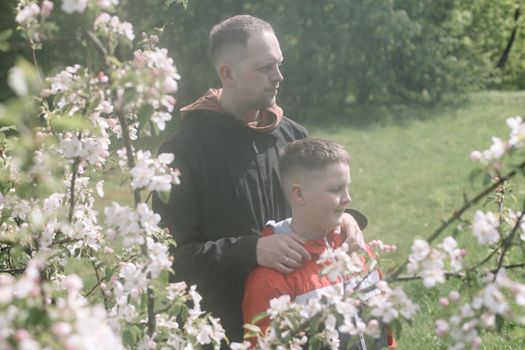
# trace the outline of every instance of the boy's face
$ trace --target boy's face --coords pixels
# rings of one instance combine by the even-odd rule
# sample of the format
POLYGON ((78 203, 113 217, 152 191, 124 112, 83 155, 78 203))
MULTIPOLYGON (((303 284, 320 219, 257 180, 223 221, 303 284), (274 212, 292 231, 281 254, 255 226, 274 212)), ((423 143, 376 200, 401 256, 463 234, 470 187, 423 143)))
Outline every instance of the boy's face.
POLYGON ((335 228, 341 224, 341 218, 343 213, 351 199, 348 192, 348 187, 350 183, 350 176, 349 165, 342 163, 332 163, 321 169, 309 174, 308 179, 302 186, 303 202, 302 208, 306 217, 314 228, 320 232, 335 228))

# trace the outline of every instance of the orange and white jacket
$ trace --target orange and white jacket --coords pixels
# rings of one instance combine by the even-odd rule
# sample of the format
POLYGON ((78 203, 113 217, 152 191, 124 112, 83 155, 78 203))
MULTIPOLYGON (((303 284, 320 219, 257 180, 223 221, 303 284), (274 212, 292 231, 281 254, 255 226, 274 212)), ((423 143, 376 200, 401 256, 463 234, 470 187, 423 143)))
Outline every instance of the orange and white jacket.
MULTIPOLYGON (((243 305, 243 317, 244 323, 250 323, 255 316, 267 310, 271 299, 286 295, 290 296, 291 301, 300 304, 306 304, 309 299, 321 297, 327 289, 343 287, 343 281, 332 282, 327 276, 319 276, 323 266, 315 263, 328 248, 335 249, 344 243, 346 235, 330 232, 326 236, 318 239, 306 241, 304 247, 311 254, 312 259, 304 261, 302 266, 289 274, 284 274, 270 268, 259 266, 250 273, 246 281, 243 305)), ((263 230, 262 236, 267 236, 273 234, 291 234, 290 219, 279 222, 269 221, 263 230)), ((366 279, 360 284, 361 288, 369 287, 379 281, 381 277, 380 270, 375 270, 368 274, 366 279)), ((270 322, 269 318, 267 317, 256 323, 264 333, 270 322)), ((395 348, 396 343, 389 331, 387 337, 388 348, 395 348)), ((366 246, 367 253, 372 259, 374 255, 370 248, 366 246)), ((256 338, 250 338, 253 347, 256 342, 256 338)), ((345 281, 346 285, 357 283, 354 281, 345 281)), ((362 264, 366 264, 364 256, 362 264)))

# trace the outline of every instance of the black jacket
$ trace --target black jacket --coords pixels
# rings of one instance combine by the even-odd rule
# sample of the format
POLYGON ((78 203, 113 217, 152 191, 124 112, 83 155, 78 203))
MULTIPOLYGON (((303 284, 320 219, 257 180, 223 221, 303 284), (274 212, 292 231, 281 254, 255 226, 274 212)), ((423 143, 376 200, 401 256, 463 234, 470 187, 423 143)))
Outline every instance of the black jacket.
POLYGON ((177 244, 174 253, 175 280, 197 285, 197 290, 203 297, 202 304, 203 310, 212 312, 215 317, 219 317, 230 341, 242 341, 242 303, 245 277, 256 265, 256 243, 266 222, 271 219, 278 221, 289 217, 291 213, 280 186, 278 170, 278 156, 281 149, 291 141, 307 137, 307 130, 284 116, 273 132, 262 133, 249 128, 229 114, 209 111, 192 111, 186 118, 175 133, 161 146, 160 153, 175 153, 175 159, 172 166, 181 172, 181 184, 173 187, 169 202, 167 206, 154 196, 153 209, 161 215, 164 225, 168 227, 177 244))

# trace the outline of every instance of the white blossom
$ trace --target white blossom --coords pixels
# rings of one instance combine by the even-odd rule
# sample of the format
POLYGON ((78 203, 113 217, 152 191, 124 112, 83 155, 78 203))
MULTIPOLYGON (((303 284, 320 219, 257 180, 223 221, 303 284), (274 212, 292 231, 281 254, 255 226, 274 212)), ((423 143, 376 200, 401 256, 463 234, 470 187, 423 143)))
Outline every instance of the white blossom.
POLYGON ((439 337, 443 337, 449 332, 450 328, 446 320, 438 319, 435 324, 436 324, 436 335, 439 337))
POLYGON ((158 191, 162 192, 171 190, 171 184, 177 180, 168 165, 173 161, 173 154, 162 154, 156 159, 151 157, 151 152, 139 150, 136 155, 136 164, 130 171, 132 179, 131 184, 133 189, 144 188, 153 191, 158 191))
POLYGON ((97 6, 98 6, 102 9, 107 9, 111 7, 112 6, 116 6, 119 4, 119 0, 97 0, 97 6))
POLYGON ((81 68, 77 63, 73 66, 69 66, 59 73, 53 77, 47 79, 51 82, 51 93, 56 94, 60 92, 65 92, 73 86, 77 82, 80 80, 80 77, 76 75, 77 71, 81 68))
POLYGON ((172 117, 170 113, 157 111, 158 112, 154 112, 151 118, 151 119, 157 126, 161 131, 165 129, 166 123, 164 122, 171 120, 172 117))
POLYGON ((22 220, 25 220, 30 212, 31 211, 31 207, 29 202, 25 200, 18 200, 15 204, 11 215, 16 218, 18 218, 22 220))
POLYGON ((82 143, 78 138, 76 135, 69 135, 61 142, 60 147, 60 149, 63 154, 66 158, 74 158, 79 157, 82 151, 82 143))
POLYGON ((113 34, 121 36, 129 40, 129 41, 133 41, 134 37, 133 28, 130 22, 121 22, 117 16, 112 16, 107 13, 102 13, 95 19, 94 26, 95 30, 99 30, 105 34, 113 34))
POLYGON ((83 13, 86 8, 88 4, 88 0, 62 0, 62 5, 61 7, 63 11, 69 14, 76 12, 83 13))
POLYGON ((20 24, 23 24, 33 18, 37 16, 40 12, 40 7, 35 3, 29 3, 28 5, 21 8, 19 10, 15 18, 15 21, 20 24))
POLYGON ((517 116, 515 117, 506 119, 506 123, 511 130, 509 140, 509 145, 517 147, 522 147, 525 139, 525 125, 521 117, 517 116))
POLYGON ((288 295, 283 295, 279 297, 271 300, 270 300, 268 312, 270 318, 273 319, 277 317, 280 314, 289 309, 291 303, 290 296, 288 295))
POLYGON ((415 240, 412 246, 411 254, 410 257, 411 257, 416 261, 421 261, 425 259, 430 253, 430 248, 429 243, 423 240, 415 240))
POLYGON ((19 96, 24 96, 28 94, 29 88, 27 84, 23 70, 19 67, 16 66, 9 69, 8 75, 8 79, 7 81, 10 88, 19 96))
POLYGON ((480 244, 495 243, 501 238, 497 229, 499 222, 496 216, 491 212, 484 213, 478 209, 474 216, 472 227, 473 232, 477 239, 480 244))
POLYGON ((149 269, 151 272, 153 278, 158 277, 161 271, 167 268, 170 268, 172 263, 169 254, 169 250, 167 246, 163 244, 158 242, 154 242, 152 238, 148 237, 147 240, 148 256, 150 259, 149 269))
POLYGON ((183 282, 174 283, 170 283, 167 288, 168 288, 167 299, 171 301, 175 301, 176 299, 184 294, 187 288, 186 282, 182 281, 183 282))
POLYGON ((104 189, 103 191, 104 180, 100 180, 102 181, 98 181, 95 187, 96 189, 96 191, 99 197, 103 198, 104 196, 104 189))

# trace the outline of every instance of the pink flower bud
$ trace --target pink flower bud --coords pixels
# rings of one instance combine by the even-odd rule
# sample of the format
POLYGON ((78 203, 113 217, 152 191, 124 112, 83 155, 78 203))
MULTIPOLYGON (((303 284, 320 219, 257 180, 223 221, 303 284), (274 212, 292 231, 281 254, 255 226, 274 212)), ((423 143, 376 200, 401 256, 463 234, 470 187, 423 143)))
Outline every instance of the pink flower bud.
POLYGON ((135 288, 133 288, 130 292, 130 296, 133 298, 138 298, 140 294, 140 293, 139 289, 135 288))
POLYGON ((470 159, 474 161, 478 161, 482 159, 482 155, 480 151, 472 151, 470 154, 470 159))
POLYGON ((97 74, 97 78, 100 83, 107 83, 109 80, 108 76, 105 75, 104 72, 100 71, 97 74))
POLYGON ((44 89, 40 92, 40 96, 44 98, 46 98, 51 94, 51 90, 49 89, 44 89))
POLYGON ((150 97, 157 97, 158 95, 158 89, 154 88, 155 87, 151 87, 146 90, 146 94, 150 97))
POLYGON ((449 331, 449 326, 447 322, 443 320, 437 320, 436 323, 436 335, 439 337, 444 337, 449 331))
POLYGON ((460 250, 460 254, 463 258, 464 257, 467 255, 467 251, 463 248, 461 248, 460 250))
POLYGON ((442 296, 439 300, 439 302, 442 306, 447 307, 449 304, 449 300, 447 298, 443 297, 442 296))
POLYGON ((72 329, 71 325, 65 322, 58 322, 53 326, 52 330, 54 334, 60 337, 65 337, 72 333, 72 329))
POLYGON ((80 291, 83 287, 83 283, 81 279, 76 275, 73 274, 66 277, 63 282, 63 286, 67 289, 75 291, 80 291))
POLYGON ((111 2, 108 0, 99 0, 97 3, 98 6, 102 9, 107 9, 111 7, 111 2))
POLYGON ((41 292, 41 290, 39 286, 38 285, 34 285, 29 294, 31 294, 29 295, 35 298, 39 296, 41 292))
POLYGON ((15 337, 17 341, 21 341, 30 338, 30 336, 29 332, 25 329, 18 329, 15 334, 15 337))
POLYGON ((479 348, 479 347, 482 343, 482 341, 480 337, 478 336, 476 337, 472 340, 472 349, 476 349, 479 348))
POLYGON ((459 300, 460 298, 460 293, 456 291, 451 291, 449 294, 449 296, 450 300, 455 301, 459 300))
POLYGON ((134 55, 134 64, 139 67, 140 67, 144 66, 146 62, 146 58, 141 52, 137 51, 134 55))
POLYGON ((42 18, 44 18, 48 17, 53 9, 54 5, 51 1, 47 0, 44 0, 41 5, 41 9, 40 14, 42 18))

